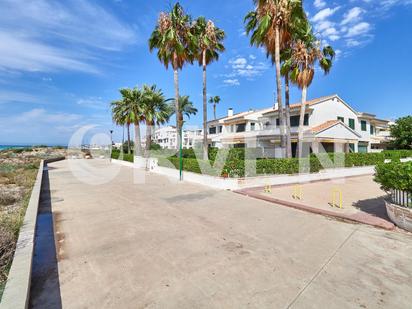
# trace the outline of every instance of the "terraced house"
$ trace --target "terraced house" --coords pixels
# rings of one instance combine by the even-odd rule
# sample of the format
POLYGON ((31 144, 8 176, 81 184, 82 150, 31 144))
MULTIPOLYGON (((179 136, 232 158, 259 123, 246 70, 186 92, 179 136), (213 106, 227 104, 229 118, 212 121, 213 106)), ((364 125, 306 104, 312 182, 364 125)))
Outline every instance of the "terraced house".
MULTIPOLYGON (((311 100, 307 102, 304 121, 305 129, 305 141, 311 143, 313 152, 325 151, 330 152, 338 151, 351 152, 376 152, 386 148, 389 138, 389 121, 376 118, 374 114, 358 112, 336 94, 311 100)), ((260 110, 251 110, 234 114, 230 108, 226 117, 214 120, 208 122, 208 138, 210 146, 221 148, 232 147, 256 147, 261 148, 265 151, 279 150, 280 142, 279 109, 276 106, 260 110)), ((290 109, 290 119, 293 154, 296 150, 297 138, 299 122, 300 104, 291 104, 290 109)))

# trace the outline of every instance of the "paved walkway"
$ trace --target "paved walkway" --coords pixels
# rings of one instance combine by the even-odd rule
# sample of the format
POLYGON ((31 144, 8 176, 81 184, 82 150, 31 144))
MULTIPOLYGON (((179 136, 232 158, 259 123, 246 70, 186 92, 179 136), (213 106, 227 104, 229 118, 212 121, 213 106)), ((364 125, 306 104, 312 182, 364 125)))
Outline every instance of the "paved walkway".
POLYGON ((395 225, 391 222, 386 212, 384 199, 387 195, 373 179, 372 175, 350 177, 332 180, 315 181, 298 185, 286 185, 272 186, 268 192, 267 187, 248 188, 236 191, 238 193, 266 201, 314 213, 346 220, 350 220, 390 230, 394 229, 395 225), (334 206, 332 208, 333 198, 333 192, 335 196, 334 206), (343 205, 339 205, 341 200, 343 205), (340 201, 340 193, 342 198, 340 201))
MULTIPOLYGON (((409 308, 412 301, 412 236, 394 231, 390 232, 366 226, 340 222, 317 215, 275 205, 230 192, 213 190, 198 185, 170 183, 168 178, 148 174, 145 185, 133 184, 133 169, 122 166, 119 175, 109 183, 95 186, 80 182, 69 169, 67 160, 50 164, 50 191, 58 243, 58 266, 61 300, 64 308, 317 308, 409 308)), ((45 290, 32 299, 33 308, 48 308, 47 295, 50 291, 45 290)), ((103 174, 120 167, 109 166, 99 160, 91 160, 87 163, 104 170, 103 174)), ((75 165, 80 170, 81 159, 75 165)))

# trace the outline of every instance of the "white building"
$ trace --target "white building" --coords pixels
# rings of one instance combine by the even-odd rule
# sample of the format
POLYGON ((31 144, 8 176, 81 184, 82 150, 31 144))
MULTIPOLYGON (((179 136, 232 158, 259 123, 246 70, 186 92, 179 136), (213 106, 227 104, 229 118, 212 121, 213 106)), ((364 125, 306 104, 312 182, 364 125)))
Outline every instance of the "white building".
MULTIPOLYGON (((312 143, 312 151, 317 152, 321 144, 327 152, 332 152, 341 150, 347 152, 364 152, 379 151, 385 148, 390 138, 388 132, 388 121, 376 118, 376 116, 368 113, 361 113, 356 111, 336 94, 308 101, 305 113, 305 140, 312 143)), ((207 122, 209 146, 220 148, 235 147, 257 147, 266 150, 279 148, 280 140, 279 111, 275 106, 260 110, 255 110, 233 114, 233 110, 229 109, 228 116, 207 122)), ((296 149, 300 108, 301 104, 291 104, 290 109, 290 118, 293 154, 296 149)))
MULTIPOLYGON (((166 126, 156 129, 153 137, 153 141, 158 144, 164 149, 178 149, 177 140, 177 131, 175 126, 166 126)), ((183 130, 183 148, 193 148, 196 141, 201 141, 203 137, 203 130, 199 129, 194 130, 183 130)))

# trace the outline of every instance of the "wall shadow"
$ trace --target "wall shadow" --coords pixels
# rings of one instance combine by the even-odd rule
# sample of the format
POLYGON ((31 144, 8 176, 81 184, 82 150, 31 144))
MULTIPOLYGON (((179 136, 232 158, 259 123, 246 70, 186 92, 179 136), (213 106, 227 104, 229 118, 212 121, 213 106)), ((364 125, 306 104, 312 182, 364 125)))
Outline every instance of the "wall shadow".
POLYGON ((370 199, 360 200, 352 205, 358 208, 362 211, 369 214, 379 217, 388 221, 391 222, 386 212, 385 199, 388 195, 384 195, 379 197, 370 199))
POLYGON ((57 258, 52 208, 52 203, 50 189, 49 175, 46 163, 43 174, 38 213, 36 229, 33 259, 29 308, 62 308, 57 258))

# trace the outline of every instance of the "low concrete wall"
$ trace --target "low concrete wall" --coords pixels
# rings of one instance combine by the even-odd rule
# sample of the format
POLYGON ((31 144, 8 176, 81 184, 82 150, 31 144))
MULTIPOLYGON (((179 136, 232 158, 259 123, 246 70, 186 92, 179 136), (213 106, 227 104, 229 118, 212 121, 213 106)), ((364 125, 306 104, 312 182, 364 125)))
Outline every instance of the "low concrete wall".
POLYGON ((390 201, 385 201, 386 208, 387 214, 391 221, 395 223, 397 226, 410 232, 412 232, 412 209, 400 206, 389 202, 390 201))
POLYGON ((65 159, 63 158, 54 158, 52 159, 42 160, 40 164, 35 183, 32 189, 31 195, 22 226, 20 230, 11 268, 9 272, 7 281, 0 305, 0 309, 19 309, 28 308, 29 302, 31 281, 32 263, 34 245, 35 233, 41 188, 44 168, 46 164, 65 159))
MULTIPOLYGON (((374 173, 374 166, 368 166, 364 167, 341 168, 333 169, 325 169, 318 173, 287 175, 272 175, 251 177, 239 178, 228 178, 206 175, 185 171, 183 171, 183 180, 219 189, 232 190, 237 190, 245 188, 250 188, 268 185, 281 185, 326 180, 365 175, 369 175, 374 173)), ((173 180, 179 180, 179 170, 160 166, 152 166, 150 172, 160 174, 168 177, 173 180)), ((113 159, 111 162, 125 166, 137 168, 133 163, 113 159)))

